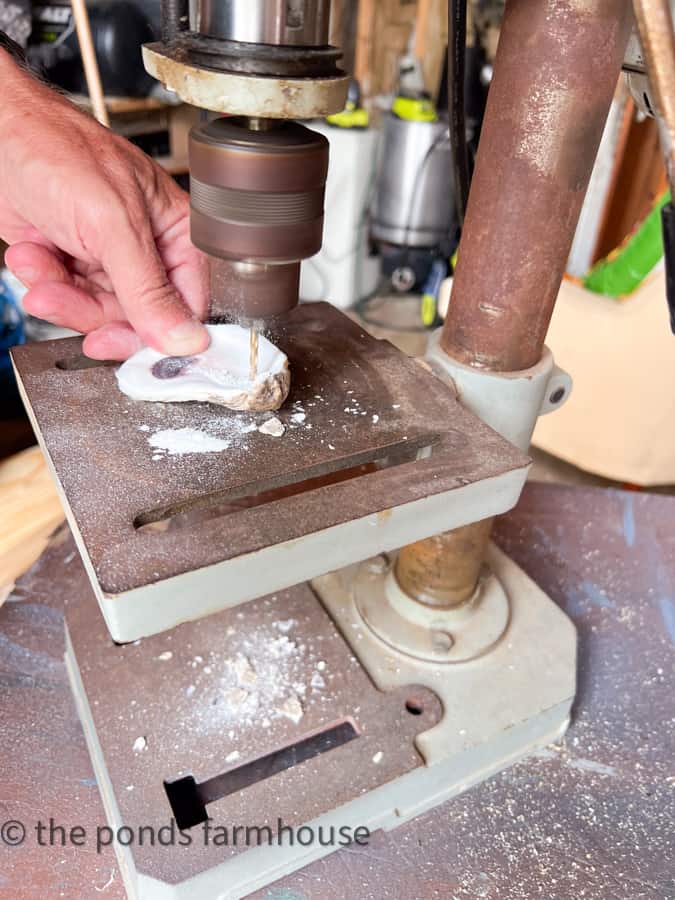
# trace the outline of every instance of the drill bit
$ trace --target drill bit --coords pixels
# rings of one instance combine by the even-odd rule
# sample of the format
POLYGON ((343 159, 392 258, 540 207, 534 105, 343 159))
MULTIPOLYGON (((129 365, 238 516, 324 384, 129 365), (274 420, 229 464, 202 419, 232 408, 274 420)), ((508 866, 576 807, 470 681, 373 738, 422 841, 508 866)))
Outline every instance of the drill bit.
POLYGON ((258 360, 258 354, 259 334, 256 327, 252 326, 250 329, 250 346, 249 369, 249 380, 254 382, 257 376, 258 360))

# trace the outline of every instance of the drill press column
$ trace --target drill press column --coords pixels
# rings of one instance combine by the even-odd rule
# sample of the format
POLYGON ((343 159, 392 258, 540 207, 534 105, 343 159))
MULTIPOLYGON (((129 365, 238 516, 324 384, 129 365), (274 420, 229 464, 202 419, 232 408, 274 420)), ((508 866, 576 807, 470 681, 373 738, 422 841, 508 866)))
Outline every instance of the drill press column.
MULTIPOLYGON (((440 339, 440 348, 451 361, 487 371, 517 373, 537 365, 541 359, 545 338, 632 25, 631 5, 621 0, 595 0, 581 4, 560 4, 554 0, 507 4, 461 243, 450 306, 440 339), (569 137, 583 124, 576 142, 569 137)), ((400 583, 415 599, 453 606, 473 596, 489 539, 490 522, 480 521, 462 530, 461 535, 450 533, 401 549, 397 572, 400 583)))

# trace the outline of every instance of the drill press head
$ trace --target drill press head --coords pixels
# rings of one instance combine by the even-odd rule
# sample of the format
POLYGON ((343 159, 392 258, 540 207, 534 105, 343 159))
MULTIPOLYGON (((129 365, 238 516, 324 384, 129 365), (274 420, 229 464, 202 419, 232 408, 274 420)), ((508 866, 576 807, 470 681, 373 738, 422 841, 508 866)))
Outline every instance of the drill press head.
POLYGON ((289 119, 326 116, 344 108, 349 80, 337 66, 340 51, 328 45, 330 0, 192 0, 189 4, 185 0, 168 0, 163 5, 162 41, 142 48, 146 69, 188 103, 229 116, 195 126, 190 136, 191 230, 193 242, 210 256, 212 316, 226 316, 250 322, 274 317, 297 305, 301 260, 319 252, 322 237, 324 192, 328 160, 328 144, 324 137, 289 119))

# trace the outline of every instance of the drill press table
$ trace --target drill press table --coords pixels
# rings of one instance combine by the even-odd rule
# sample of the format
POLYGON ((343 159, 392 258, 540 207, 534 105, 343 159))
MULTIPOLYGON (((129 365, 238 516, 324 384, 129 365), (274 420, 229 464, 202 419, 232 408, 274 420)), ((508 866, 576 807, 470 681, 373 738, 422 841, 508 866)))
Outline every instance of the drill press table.
POLYGON ((241 429, 261 420, 201 403, 163 404, 134 402, 119 392, 113 366, 89 364, 81 355, 79 338, 15 348, 13 357, 21 390, 37 434, 58 481, 68 518, 111 635, 119 642, 130 641, 291 585, 439 532, 506 511, 515 504, 527 472, 528 458, 462 407, 452 387, 387 342, 376 340, 328 303, 297 306, 272 338, 289 356, 293 381, 290 398, 279 414, 287 429, 281 438, 241 429), (147 441, 156 431, 188 427, 230 442, 225 452, 168 456, 155 453, 147 441))

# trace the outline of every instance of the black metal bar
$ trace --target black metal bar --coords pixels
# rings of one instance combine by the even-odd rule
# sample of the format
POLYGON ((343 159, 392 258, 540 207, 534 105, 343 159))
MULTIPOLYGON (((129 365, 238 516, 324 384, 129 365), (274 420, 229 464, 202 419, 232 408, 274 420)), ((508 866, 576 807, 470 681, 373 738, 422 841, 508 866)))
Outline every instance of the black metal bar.
POLYGON ((347 720, 307 737, 198 784, 191 774, 172 781, 165 781, 164 786, 179 830, 186 830, 208 819, 207 805, 251 786, 299 764, 345 744, 358 737, 359 733, 352 721, 347 720))
POLYGON ((161 0, 160 4, 161 26, 161 35, 163 43, 168 44, 174 40, 179 32, 188 30, 189 22, 189 7, 188 0, 161 0))

